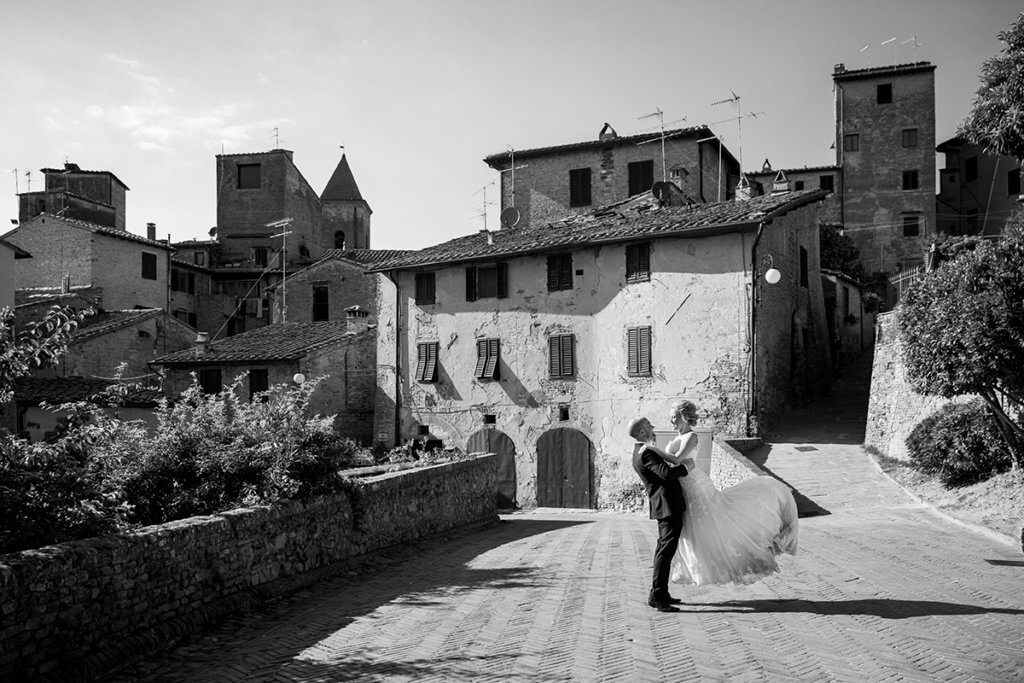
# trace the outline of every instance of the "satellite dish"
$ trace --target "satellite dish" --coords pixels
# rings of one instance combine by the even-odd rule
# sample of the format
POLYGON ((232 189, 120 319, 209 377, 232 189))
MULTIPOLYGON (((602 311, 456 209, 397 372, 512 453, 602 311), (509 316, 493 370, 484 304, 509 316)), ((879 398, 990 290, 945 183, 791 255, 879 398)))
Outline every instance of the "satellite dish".
POLYGON ((505 228, 513 228, 521 221, 521 213, 516 207, 509 207, 501 212, 500 217, 500 223, 505 228))
POLYGON ((216 226, 215 226, 210 229, 208 233, 211 238, 216 238, 217 233, 217 229, 216 226))
POLYGON ((668 202, 671 197, 671 183, 664 181, 659 181, 654 184, 652 188, 652 193, 659 201, 668 202))

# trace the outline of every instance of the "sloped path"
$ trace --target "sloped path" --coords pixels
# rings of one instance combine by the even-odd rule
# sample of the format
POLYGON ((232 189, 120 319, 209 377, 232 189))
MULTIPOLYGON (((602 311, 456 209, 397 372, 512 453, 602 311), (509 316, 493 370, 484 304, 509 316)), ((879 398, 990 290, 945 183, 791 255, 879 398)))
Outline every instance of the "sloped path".
POLYGON ((133 666, 108 680, 197 681, 689 681, 891 681, 1024 681, 1024 558, 1018 550, 948 522, 912 499, 882 475, 861 452, 853 413, 860 388, 852 379, 839 384, 831 397, 791 415, 772 442, 755 454, 771 472, 798 488, 817 514, 802 519, 800 554, 786 562, 784 573, 748 587, 675 588, 685 602, 679 614, 661 614, 644 605, 656 526, 644 518, 596 513, 506 515, 498 526, 461 538, 396 552, 371 577, 340 576, 229 622, 191 644, 133 666))

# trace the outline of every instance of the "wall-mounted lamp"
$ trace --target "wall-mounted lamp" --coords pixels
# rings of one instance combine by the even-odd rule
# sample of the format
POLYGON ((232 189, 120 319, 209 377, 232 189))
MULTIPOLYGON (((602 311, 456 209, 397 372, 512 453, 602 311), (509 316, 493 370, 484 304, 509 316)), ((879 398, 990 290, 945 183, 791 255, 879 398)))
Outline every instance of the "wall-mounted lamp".
POLYGON ((774 267, 772 255, 768 254, 765 254, 762 260, 762 268, 768 267, 764 272, 764 279, 770 284, 775 284, 779 282, 781 278, 781 272, 774 267))
POLYGON ((292 378, 295 384, 299 385, 303 384, 306 378, 303 373, 299 372, 294 374, 292 378))

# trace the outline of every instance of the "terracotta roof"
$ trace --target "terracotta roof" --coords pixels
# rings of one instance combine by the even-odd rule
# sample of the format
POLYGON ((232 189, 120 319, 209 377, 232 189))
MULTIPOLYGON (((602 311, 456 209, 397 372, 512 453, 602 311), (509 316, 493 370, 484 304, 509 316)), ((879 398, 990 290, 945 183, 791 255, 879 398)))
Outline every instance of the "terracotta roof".
MULTIPOLYGON (((659 131, 603 140, 598 139, 560 145, 520 150, 514 150, 514 155, 516 159, 556 153, 575 151, 588 148, 605 148, 610 146, 631 145, 648 140, 655 140, 663 134, 659 131)), ((694 137, 701 138, 713 135, 710 129, 704 125, 675 129, 663 131, 665 136, 680 137, 694 137)), ((493 168, 499 168, 511 160, 512 152, 506 151, 487 156, 482 160, 493 168)))
POLYGON ((190 268, 205 272, 211 272, 210 268, 196 264, 192 261, 176 257, 172 257, 171 260, 172 265, 190 268))
POLYGON ((874 78, 888 76, 903 75, 920 72, 934 71, 936 66, 926 61, 911 63, 851 70, 833 71, 833 81, 843 81, 874 78))
POLYGON ((820 166, 796 168, 788 168, 764 170, 744 173, 749 177, 759 176, 776 176, 781 169, 785 174, 798 173, 816 172, 825 171, 838 171, 842 167, 835 165, 820 166))
POLYGON ((58 301, 66 298, 75 297, 83 299, 94 305, 99 292, 99 288, 95 288, 91 285, 72 285, 66 294, 60 287, 49 287, 19 288, 15 290, 15 296, 16 308, 27 306, 33 306, 52 301, 58 301))
POLYGON ((126 191, 131 189, 113 173, 108 171, 86 170, 78 168, 77 164, 66 164, 64 169, 44 168, 39 170, 45 174, 48 173, 62 175, 65 173, 72 174, 103 175, 110 176, 125 188, 126 191))
POLYGON ((83 320, 71 338, 70 343, 77 344, 138 323, 163 314, 163 310, 158 308, 140 309, 101 311, 83 320))
POLYGON ((365 264, 372 264, 415 253, 415 250, 385 250, 363 249, 346 250, 342 249, 332 249, 323 251, 320 260, 342 258, 365 264))
MULTIPOLYGON (((14 397, 16 401, 35 403, 45 401, 53 405, 84 400, 98 393, 116 381, 97 378, 73 377, 62 378, 23 378, 16 383, 14 389, 14 397)), ((130 389, 125 400, 127 405, 144 406, 154 406, 164 395, 157 389, 140 387, 130 389)))
POLYGON ((363 200, 344 153, 320 197, 321 201, 338 201, 363 200))
POLYGON ((151 364, 162 365, 220 364, 240 362, 294 360, 302 358, 306 353, 321 347, 341 340, 347 334, 347 323, 343 321, 324 322, 299 322, 277 323, 212 342, 205 353, 199 354, 195 348, 180 351, 155 359, 151 364))
POLYGON ((748 227, 824 198, 829 193, 815 189, 759 196, 745 201, 732 201, 675 208, 654 208, 644 211, 578 216, 544 226, 494 231, 488 235, 481 231, 378 264, 367 272, 372 272, 505 258, 577 247, 663 237, 696 236, 718 234, 748 227))
POLYGON ((236 153, 218 154, 217 157, 245 157, 275 154, 282 154, 289 155, 295 153, 291 150, 280 148, 276 148, 269 150, 260 152, 236 153))
POLYGON ((15 259, 32 258, 31 254, 19 246, 0 238, 0 244, 14 252, 15 259))
POLYGON ((188 240, 170 243, 175 247, 192 247, 214 245, 219 244, 218 240, 199 240, 191 239, 193 240, 188 240))
POLYGON ((38 220, 51 219, 61 221, 69 225, 87 230, 93 233, 105 235, 154 247, 173 251, 174 248, 162 242, 153 240, 125 231, 81 220, 64 217, 60 217, 47 213, 41 213, 8 233, 8 235, 38 220))

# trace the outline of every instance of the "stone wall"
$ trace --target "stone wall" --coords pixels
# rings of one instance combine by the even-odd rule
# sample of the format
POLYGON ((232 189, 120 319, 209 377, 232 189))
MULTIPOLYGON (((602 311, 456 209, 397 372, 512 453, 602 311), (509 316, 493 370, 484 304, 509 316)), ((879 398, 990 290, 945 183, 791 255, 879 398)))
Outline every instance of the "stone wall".
POLYGON ((902 360, 899 338, 899 309, 881 314, 877 318, 876 338, 864 445, 877 449, 882 455, 902 460, 908 460, 905 439, 920 421, 946 404, 948 400, 935 396, 925 396, 913 390, 910 386, 902 360))
POLYGON ((495 488, 495 456, 487 455, 471 460, 354 479, 347 491, 306 501, 241 509, 144 528, 136 532, 72 542, 0 557, 0 681, 63 677, 92 678, 126 662, 144 656, 260 598, 276 595, 323 578, 376 550, 439 533, 497 522, 495 488))
POLYGON ((760 438, 734 438, 719 436, 713 439, 711 451, 711 467, 709 475, 719 489, 723 489, 745 480, 760 476, 766 476, 763 470, 744 455, 763 443, 760 438))

